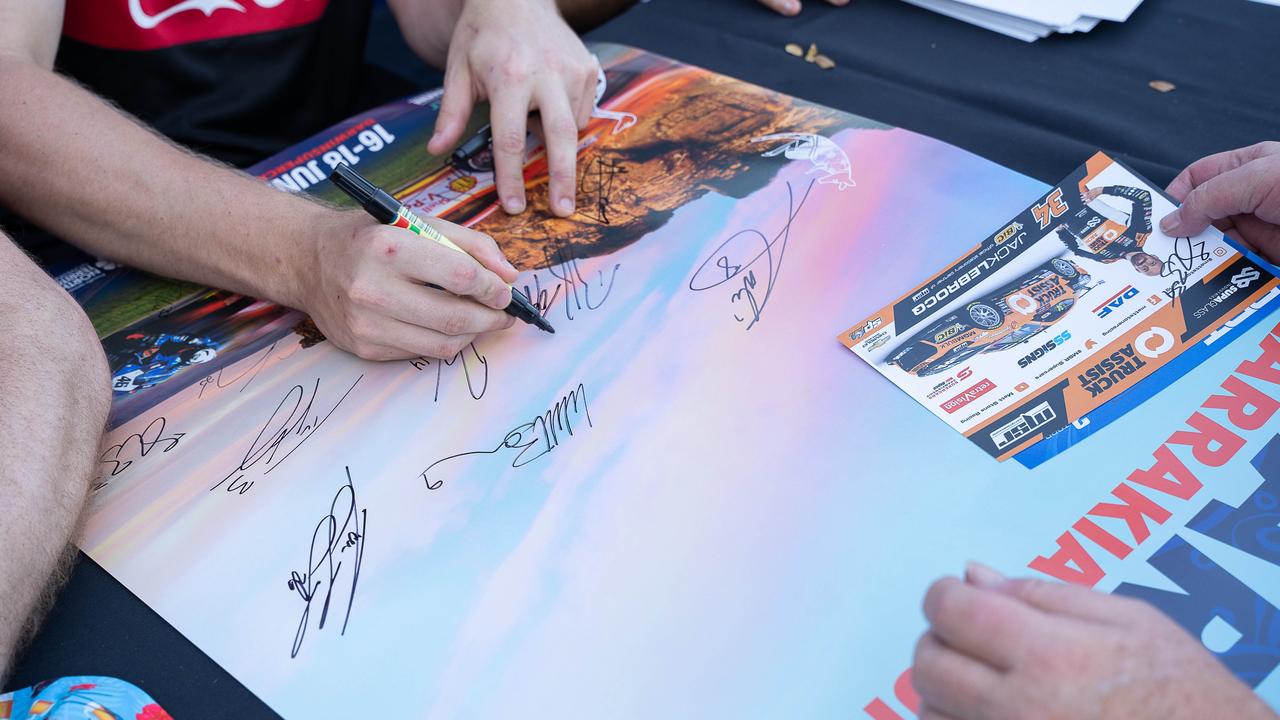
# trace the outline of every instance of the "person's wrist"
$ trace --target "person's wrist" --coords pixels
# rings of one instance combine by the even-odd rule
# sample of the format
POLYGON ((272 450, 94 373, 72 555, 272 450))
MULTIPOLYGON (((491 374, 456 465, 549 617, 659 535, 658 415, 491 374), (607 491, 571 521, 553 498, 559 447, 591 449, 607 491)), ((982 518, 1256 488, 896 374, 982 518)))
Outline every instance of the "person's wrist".
POLYGON ((296 230, 285 239, 288 251, 282 254, 289 259, 276 281, 278 297, 274 298, 277 302, 299 310, 312 311, 309 306, 322 277, 323 263, 326 256, 339 252, 342 247, 349 246, 357 229, 374 221, 360 210, 342 210, 310 202, 310 208, 295 226, 296 230))

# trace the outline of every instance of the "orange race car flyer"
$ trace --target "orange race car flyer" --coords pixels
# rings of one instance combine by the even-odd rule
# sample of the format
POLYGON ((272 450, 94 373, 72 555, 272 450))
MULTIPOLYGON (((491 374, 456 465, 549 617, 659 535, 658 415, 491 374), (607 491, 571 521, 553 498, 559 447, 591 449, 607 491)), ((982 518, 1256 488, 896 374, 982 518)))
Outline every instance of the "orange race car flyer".
POLYGON ((1190 366, 1229 341, 1224 335, 1244 322, 1280 295, 1274 269, 1262 259, 1240 249, 1212 228, 1194 239, 1165 237, 1152 221, 1175 209, 1172 201, 1122 164, 1100 152, 1034 203, 957 261, 892 304, 840 334, 841 342, 948 424, 1000 461, 1016 455, 1031 467, 1089 435, 1167 385, 1190 366))

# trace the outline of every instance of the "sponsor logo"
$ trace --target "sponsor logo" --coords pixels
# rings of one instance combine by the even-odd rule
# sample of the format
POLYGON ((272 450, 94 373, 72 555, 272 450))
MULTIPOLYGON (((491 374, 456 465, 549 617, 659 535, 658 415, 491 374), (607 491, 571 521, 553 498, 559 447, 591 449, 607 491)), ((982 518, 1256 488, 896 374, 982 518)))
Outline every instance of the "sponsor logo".
POLYGON ((964 380, 972 376, 972 370, 966 366, 956 373, 956 380, 964 380))
POLYGON ((1234 295, 1248 288, 1262 276, 1255 267, 1247 267, 1231 277, 1231 284, 1216 293, 1212 298, 1199 308, 1194 311, 1193 315, 1197 319, 1201 318, 1234 295))
POLYGON ((1044 357, 1050 352, 1065 343, 1071 337, 1069 332, 1063 332, 1030 353, 1018 360, 1018 364, 1019 368, 1025 368, 1044 357))
POLYGON ((949 414, 953 414, 996 387, 994 383, 988 379, 984 379, 960 394, 943 403, 940 407, 949 414))
POLYGON ((1092 349, 1097 346, 1098 343, 1092 339, 1087 339, 1085 343, 1085 349, 1087 350, 1092 349))
POLYGON ((1232 284, 1238 288, 1243 289, 1247 288, 1260 277, 1259 271, 1253 267, 1247 267, 1231 278, 1232 284))
POLYGON ((73 292, 99 279, 105 277, 105 273, 96 266, 85 263, 73 268, 59 275, 54 279, 66 292, 73 292))
POLYGON ((926 396, 927 400, 932 400, 949 391, 953 388, 958 385, 958 381, 954 377, 950 377, 936 385, 932 389, 926 396))
POLYGON ((1140 294, 1138 290, 1131 285, 1126 285, 1126 287, 1101 304, 1092 311, 1100 318, 1105 318, 1115 311, 1119 309, 1129 300, 1140 294))
POLYGON ((878 328, 883 322, 881 318, 877 316, 868 321, 864 326, 851 332, 848 337, 851 342, 857 341, 866 334, 878 328))
POLYGON ((891 337, 890 333, 886 331, 878 333, 862 344, 863 351, 870 351, 875 350, 885 345, 891 337))
POLYGON ((1011 295, 1006 298, 1006 305, 1014 311, 1024 315, 1034 315, 1039 308, 1038 303, 1022 291, 1011 295))
MULTIPOLYGON (((1098 397, 1124 384, 1129 377, 1137 373, 1147 365, 1131 343, 1105 357, 1093 366, 1078 375, 1077 379, 1082 388, 1090 392, 1090 398, 1098 397)), ((1138 342, 1142 342, 1146 335, 1145 332, 1138 342)), ((1153 357, 1144 353, 1144 357, 1153 357)))
POLYGON ((79 0, 68 2, 62 30, 64 35, 99 47, 124 50, 148 50, 207 40, 275 31, 310 23, 322 17, 328 5, 328 0, 162 0, 79 0))
POLYGON ((476 187, 478 181, 475 177, 468 175, 456 178, 448 184, 449 189, 457 193, 464 193, 468 192, 476 187))
MULTIPOLYGON (((216 11, 222 9, 233 10, 242 13, 246 11, 243 4, 234 0, 184 0, 154 14, 147 13, 143 6, 142 0, 129 0, 129 12, 132 20, 140 28, 148 30, 156 27, 171 17, 180 13, 190 11, 200 11, 208 18, 216 11)), ((260 8, 270 9, 280 5, 286 0, 252 0, 260 8)))
POLYGON ((1153 326, 1152 328, 1139 335, 1134 342, 1134 346, 1138 353, 1150 359, 1155 359, 1172 350, 1176 345, 1173 334, 1163 327, 1153 326))
POLYGON ((934 342, 940 344, 957 335, 964 329, 962 325, 958 323, 956 323, 944 329, 935 335, 934 342))
POLYGON ((1017 222, 1016 221, 994 236, 994 243, 998 245, 1010 239, 1023 228, 1022 224, 1017 222))
POLYGON ((190 11, 200 11, 207 17, 213 14, 216 10, 228 9, 244 13, 244 7, 234 0, 185 0, 154 14, 149 14, 143 9, 142 0, 129 0, 129 11, 131 18, 136 25, 143 29, 153 29, 171 17, 180 13, 190 11))
POLYGON ((1029 384, 1025 382, 1020 382, 1015 388, 1015 392, 1024 392, 1030 388, 1029 384))
POLYGON ((1001 451, 1017 443, 1058 417, 1049 403, 1045 401, 1040 403, 1026 412, 1018 415, 1011 421, 1001 426, 990 433, 990 437, 994 444, 997 451, 1001 451))

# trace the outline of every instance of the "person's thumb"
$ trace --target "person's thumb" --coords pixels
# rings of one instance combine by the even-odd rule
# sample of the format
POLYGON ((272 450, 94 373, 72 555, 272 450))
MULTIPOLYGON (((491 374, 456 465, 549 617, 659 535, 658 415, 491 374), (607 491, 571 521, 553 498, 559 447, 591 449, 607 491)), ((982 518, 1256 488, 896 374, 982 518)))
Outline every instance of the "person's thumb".
POLYGON ((1160 227, 1164 234, 1175 237, 1196 236, 1214 222, 1236 215, 1253 213, 1256 209, 1256 183, 1262 181, 1249 163, 1240 167, 1212 178, 1190 191, 1182 205, 1161 220, 1160 227))

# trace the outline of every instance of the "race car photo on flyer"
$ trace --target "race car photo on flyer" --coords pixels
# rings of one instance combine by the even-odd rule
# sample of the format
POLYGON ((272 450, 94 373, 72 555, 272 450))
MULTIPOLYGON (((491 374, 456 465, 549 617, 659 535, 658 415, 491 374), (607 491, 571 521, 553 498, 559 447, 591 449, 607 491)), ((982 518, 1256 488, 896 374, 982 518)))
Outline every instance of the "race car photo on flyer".
MULTIPOLYGON (((1279 282, 1267 263, 1238 249, 1213 228, 1194 238, 1166 237, 1152 221, 1175 209, 1173 203, 1145 180, 1101 152, 964 256, 895 302, 839 335, 842 343, 921 404, 992 456, 1004 460, 1066 429, 1152 375, 1263 298, 1271 299, 1279 282)), ((1166 385, 1174 379, 1166 374, 1151 380, 1166 385)))

